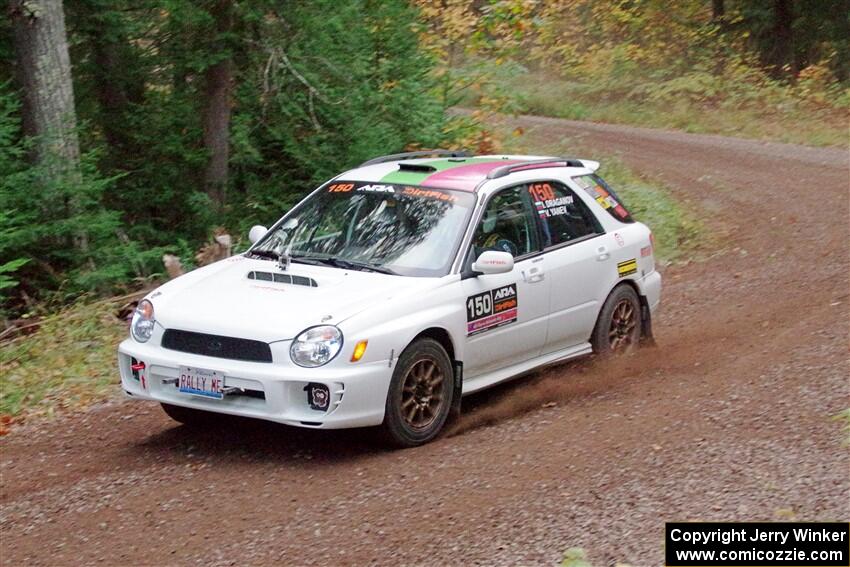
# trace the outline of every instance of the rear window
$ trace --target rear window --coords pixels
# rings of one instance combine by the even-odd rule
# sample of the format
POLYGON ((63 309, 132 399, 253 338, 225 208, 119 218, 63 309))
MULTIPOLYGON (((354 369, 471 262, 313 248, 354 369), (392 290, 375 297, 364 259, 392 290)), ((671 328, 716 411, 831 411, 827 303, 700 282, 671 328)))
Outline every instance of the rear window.
POLYGON ((594 174, 573 177, 574 181, 593 198, 612 216, 619 221, 627 223, 634 222, 631 213, 627 210, 622 201, 613 190, 602 178, 594 174))

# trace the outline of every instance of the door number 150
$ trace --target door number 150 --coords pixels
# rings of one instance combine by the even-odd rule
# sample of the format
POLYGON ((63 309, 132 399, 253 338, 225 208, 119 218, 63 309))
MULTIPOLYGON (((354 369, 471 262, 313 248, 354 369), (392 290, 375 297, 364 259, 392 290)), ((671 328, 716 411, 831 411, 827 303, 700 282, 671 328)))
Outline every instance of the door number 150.
POLYGON ((472 320, 477 319, 492 313, 492 297, 489 291, 484 293, 469 297, 467 303, 467 316, 468 320, 472 320))

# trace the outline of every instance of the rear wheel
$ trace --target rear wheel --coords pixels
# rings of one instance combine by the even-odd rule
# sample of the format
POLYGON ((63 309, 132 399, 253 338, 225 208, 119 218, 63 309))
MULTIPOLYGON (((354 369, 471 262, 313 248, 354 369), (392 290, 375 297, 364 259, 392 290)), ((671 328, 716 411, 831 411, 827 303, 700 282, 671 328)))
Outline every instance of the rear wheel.
POLYGON ((425 338, 412 343, 398 359, 393 375, 387 397, 383 427, 385 435, 392 444, 401 447, 412 447, 426 443, 436 437, 445 423, 452 405, 454 379, 451 362, 444 348, 436 340, 425 338))
POLYGON ((596 354, 605 355, 616 355, 633 351, 638 345, 641 333, 641 311, 638 295, 630 285, 620 285, 610 294, 601 311, 591 338, 591 343, 596 354))
POLYGON ((188 426, 199 426, 209 424, 212 420, 210 412, 179 406, 163 403, 161 403, 162 408, 169 417, 178 422, 188 426))

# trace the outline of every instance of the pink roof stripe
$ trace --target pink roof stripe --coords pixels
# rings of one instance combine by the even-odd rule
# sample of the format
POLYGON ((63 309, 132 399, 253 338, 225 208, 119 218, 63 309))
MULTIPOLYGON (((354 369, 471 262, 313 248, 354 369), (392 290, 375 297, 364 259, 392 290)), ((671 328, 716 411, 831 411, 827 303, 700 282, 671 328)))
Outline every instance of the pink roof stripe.
POLYGON ((485 179, 488 173, 494 169, 510 164, 519 163, 519 160, 499 160, 490 162, 482 162, 450 168, 433 174, 425 179, 421 184, 422 186, 438 188, 473 191, 480 182, 485 179))

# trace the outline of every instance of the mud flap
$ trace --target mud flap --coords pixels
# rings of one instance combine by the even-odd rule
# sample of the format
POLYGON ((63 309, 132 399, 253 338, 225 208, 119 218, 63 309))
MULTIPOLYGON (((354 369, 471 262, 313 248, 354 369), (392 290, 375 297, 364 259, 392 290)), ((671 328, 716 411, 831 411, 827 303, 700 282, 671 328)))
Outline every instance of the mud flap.
POLYGON ((458 361, 454 361, 454 377, 452 402, 449 414, 449 419, 454 419, 459 417, 461 409, 462 386, 463 376, 463 363, 458 361))
POLYGON ((651 312, 645 296, 639 295, 639 299, 641 307, 641 335, 640 340, 641 346, 657 346, 653 335, 651 320, 651 312))

